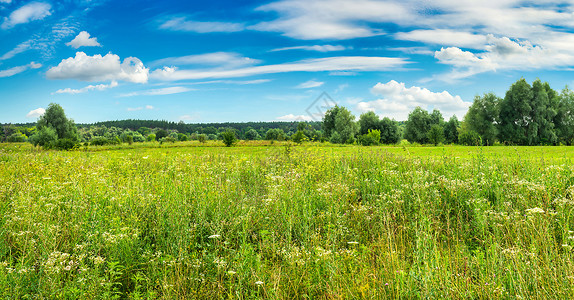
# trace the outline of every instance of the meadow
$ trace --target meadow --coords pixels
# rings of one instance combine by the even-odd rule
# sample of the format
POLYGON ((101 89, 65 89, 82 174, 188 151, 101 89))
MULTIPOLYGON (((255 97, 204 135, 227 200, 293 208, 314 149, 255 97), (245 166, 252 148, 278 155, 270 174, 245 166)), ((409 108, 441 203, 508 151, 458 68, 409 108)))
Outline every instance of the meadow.
POLYGON ((327 144, 246 143, 228 148, 215 144, 184 143, 82 148, 76 151, 41 151, 28 144, 0 144, 0 299, 235 299, 476 298, 500 299, 574 298, 574 147, 395 147, 335 146, 327 144))

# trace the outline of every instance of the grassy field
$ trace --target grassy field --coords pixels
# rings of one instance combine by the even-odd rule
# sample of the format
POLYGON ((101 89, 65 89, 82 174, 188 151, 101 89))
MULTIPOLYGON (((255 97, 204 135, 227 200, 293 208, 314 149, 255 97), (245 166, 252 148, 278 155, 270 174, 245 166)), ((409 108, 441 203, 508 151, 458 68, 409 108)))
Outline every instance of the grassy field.
POLYGON ((65 152, 38 151, 25 144, 0 144, 0 299, 121 299, 212 299, 216 298, 249 299, 455 298, 574 299, 574 147, 370 147, 255 143, 229 148, 190 142, 160 145, 146 144, 65 152))

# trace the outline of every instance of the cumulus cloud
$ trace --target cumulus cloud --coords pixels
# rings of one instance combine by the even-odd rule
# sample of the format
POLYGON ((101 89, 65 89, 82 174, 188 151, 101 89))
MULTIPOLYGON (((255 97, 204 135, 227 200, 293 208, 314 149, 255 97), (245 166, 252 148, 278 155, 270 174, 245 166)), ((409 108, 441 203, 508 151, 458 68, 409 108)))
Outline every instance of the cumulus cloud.
POLYGON ((89 85, 85 87, 78 89, 64 88, 66 89, 60 89, 55 92, 55 94, 79 94, 94 90, 103 91, 107 89, 113 88, 118 86, 118 83, 115 81, 113 81, 109 84, 89 85))
POLYGON ((192 65, 214 66, 224 68, 233 68, 250 65, 254 65, 260 63, 259 60, 246 57, 234 52, 215 52, 213 53, 209 53, 176 57, 171 57, 158 60, 152 62, 152 65, 167 65, 171 66, 192 65))
POLYGON ((42 65, 34 62, 32 62, 29 64, 15 67, 4 70, 0 70, 0 78, 9 77, 10 77, 28 70, 31 69, 37 69, 42 67, 42 65))
POLYGON ((145 67, 139 59, 134 57, 129 57, 120 62, 120 56, 110 53, 104 56, 99 55, 89 56, 82 52, 77 52, 75 57, 71 57, 67 59, 62 60, 59 65, 48 70, 46 74, 47 78, 52 79, 74 79, 84 81, 127 81, 137 83, 146 83, 148 79, 149 69, 145 67))
POLYGON ((0 28, 5 29, 9 29, 15 26, 20 24, 24 24, 29 22, 43 19, 51 14, 51 6, 49 3, 39 2, 32 2, 23 6, 12 12, 9 16, 4 18, 4 21, 0 27, 0 28))
POLYGON ((276 120, 283 121, 311 121, 313 120, 312 116, 306 115, 299 115, 290 114, 282 116, 276 118, 276 120))
POLYGON ((122 94, 118 97, 123 97, 144 96, 149 96, 168 95, 189 92, 195 90, 187 87, 175 86, 176 87, 171 87, 156 89, 147 90, 134 92, 125 94, 122 94))
POLYGON ((32 118, 34 119, 39 117, 45 114, 45 109, 43 108, 38 108, 33 110, 32 110, 25 116, 28 118, 32 118))
POLYGON ((373 95, 384 97, 373 101, 364 101, 357 103, 356 107, 359 111, 364 112, 372 110, 382 115, 395 118, 399 120, 406 120, 410 111, 419 106, 425 109, 438 109, 446 115, 450 115, 454 114, 461 118, 463 117, 471 103, 463 101, 460 96, 454 96, 445 91, 439 93, 430 91, 429 89, 414 86, 407 88, 403 83, 392 80, 387 83, 377 83, 371 90, 373 95))
POLYGON ((225 32, 236 32, 244 30, 244 25, 239 23, 221 22, 207 22, 187 20, 187 18, 183 17, 174 17, 162 23, 159 27, 161 29, 174 31, 189 32, 202 33, 225 32))
POLYGON ((82 31, 71 41, 65 44, 76 49, 80 47, 86 47, 95 46, 99 47, 102 45, 96 40, 98 39, 94 37, 90 37, 90 34, 86 31, 82 31))
POLYGON ((223 78, 242 77, 265 74, 293 72, 309 72, 332 71, 386 71, 399 69, 409 62, 401 58, 375 57, 353 56, 346 56, 344 57, 331 57, 325 58, 304 60, 291 63, 258 66, 234 69, 230 70, 180 70, 177 68, 166 67, 153 71, 150 76, 155 79, 167 81, 214 78, 223 78))
POLYGON ((303 50, 310 51, 325 52, 342 51, 348 49, 347 47, 340 45, 313 45, 311 46, 297 46, 289 47, 277 48, 270 51, 273 52, 282 51, 293 50, 303 50))
POLYGON ((321 82, 313 80, 309 80, 309 81, 304 82, 296 86, 296 88, 303 89, 313 88, 322 86, 324 83, 325 82, 321 82))

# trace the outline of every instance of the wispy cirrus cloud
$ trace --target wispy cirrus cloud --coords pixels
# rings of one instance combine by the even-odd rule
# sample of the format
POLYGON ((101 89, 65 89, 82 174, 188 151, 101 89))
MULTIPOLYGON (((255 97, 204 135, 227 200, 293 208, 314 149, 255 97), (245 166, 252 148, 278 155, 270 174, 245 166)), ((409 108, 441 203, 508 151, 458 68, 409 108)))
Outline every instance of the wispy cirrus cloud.
POLYGON ((259 64, 261 61, 256 59, 250 58, 234 52, 214 52, 210 53, 164 58, 151 62, 150 65, 155 66, 163 65, 174 66, 190 65, 203 66, 209 66, 229 69, 244 66, 259 64))
POLYGON ((74 89, 70 88, 60 89, 53 93, 54 94, 73 94, 71 95, 85 93, 92 90, 103 91, 107 89, 113 88, 118 86, 118 83, 115 81, 113 81, 109 84, 89 85, 85 87, 78 89, 74 89))
POLYGON ((346 50, 351 48, 340 45, 307 45, 305 46, 299 46, 285 47, 273 49, 272 48, 271 52, 285 51, 292 50, 304 50, 308 51, 327 52, 341 51, 346 50))
POLYGON ((14 11, 7 17, 5 17, 3 22, 0 26, 4 30, 12 28, 16 26, 16 25, 28 23, 34 21, 41 20, 48 16, 50 16, 52 12, 51 11, 52 6, 48 3, 44 2, 31 2, 19 8, 14 11))
POLYGON ((168 19, 161 22, 158 29, 166 30, 183 32, 206 33, 222 32, 223 33, 237 32, 245 29, 244 25, 240 23, 200 21, 190 20, 186 17, 172 17, 168 19))
POLYGON ((306 89, 318 87, 322 86, 325 83, 323 82, 317 81, 312 79, 312 80, 307 81, 300 84, 295 87, 301 89, 306 89))
POLYGON ((32 69, 37 69, 42 67, 42 65, 34 62, 22 66, 18 66, 3 70, 0 70, 0 78, 10 77, 15 75, 26 71, 32 69))
POLYGON ((124 97, 145 96, 154 96, 169 95, 183 93, 196 90, 191 88, 179 86, 173 86, 175 87, 171 87, 156 89, 152 89, 127 93, 119 95, 119 97, 124 97))
POLYGON ((401 58, 379 57, 351 56, 343 56, 341 57, 333 57, 303 60, 289 63, 264 65, 226 70, 181 70, 177 68, 165 67, 161 69, 154 70, 151 74, 151 78, 158 80, 167 81, 186 80, 216 78, 228 78, 243 77, 266 74, 294 72, 312 72, 335 71, 354 71, 358 72, 365 71, 379 71, 398 70, 409 62, 401 58))

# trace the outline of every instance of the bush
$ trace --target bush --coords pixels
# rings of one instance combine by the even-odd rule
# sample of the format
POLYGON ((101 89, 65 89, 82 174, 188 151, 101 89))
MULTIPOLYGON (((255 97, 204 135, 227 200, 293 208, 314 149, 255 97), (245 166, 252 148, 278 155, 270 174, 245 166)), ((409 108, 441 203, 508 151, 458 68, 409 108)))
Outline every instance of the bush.
POLYGON ((35 146, 39 146, 47 148, 51 148, 58 138, 56 131, 51 127, 47 126, 43 126, 37 133, 30 137, 29 142, 30 142, 35 146))
POLYGON ((163 137, 165 138, 160 139, 160 143, 168 142, 173 143, 175 143, 177 141, 174 137, 170 136, 166 136, 168 137, 163 137))
POLYGON ((364 146, 379 145, 381 134, 379 130, 375 130, 369 129, 367 134, 366 134, 359 136, 358 140, 360 144, 364 146))
POLYGON ((293 142, 297 143, 298 144, 302 144, 303 142, 308 140, 307 136, 306 136, 302 130, 298 130, 292 137, 293 142))
POLYGON ((225 146, 230 147, 234 145, 237 141, 237 139, 234 131, 230 130, 227 130, 221 134, 225 146))
POLYGON ((209 140, 217 140, 217 135, 213 134, 209 134, 208 137, 209 140))
POLYGON ((111 144, 111 143, 112 142, 104 137, 95 137, 90 141, 90 145, 97 146, 102 146, 106 145, 111 144))
POLYGON ((7 141, 13 143, 25 142, 28 140, 27 136, 23 134, 18 131, 14 133, 7 138, 7 141))
POLYGON ((182 133, 178 133, 177 136, 178 140, 181 141, 188 141, 189 139, 189 138, 186 134, 182 133))
POLYGON ((329 142, 333 144, 338 144, 342 143, 342 140, 340 134, 338 132, 334 131, 331 135, 329 142))
POLYGON ((458 140, 460 144, 469 146, 473 146, 482 145, 481 137, 480 136, 477 132, 473 131, 465 131, 461 133, 460 133, 458 137, 458 140))
POLYGON ((168 136, 170 134, 165 130, 162 129, 160 130, 155 133, 155 137, 157 141, 159 141, 163 138, 168 136))
POLYGON ((207 139, 208 138, 206 134, 199 134, 197 137, 199 141, 199 142, 204 143, 206 143, 207 139))
POLYGON ((59 139, 54 143, 54 147, 52 148, 59 150, 70 150, 74 148, 77 144, 73 139, 65 138, 63 139, 59 139))
POLYGON ((148 142, 155 141, 156 139, 156 135, 154 134, 149 134, 146 138, 146 139, 148 142))

